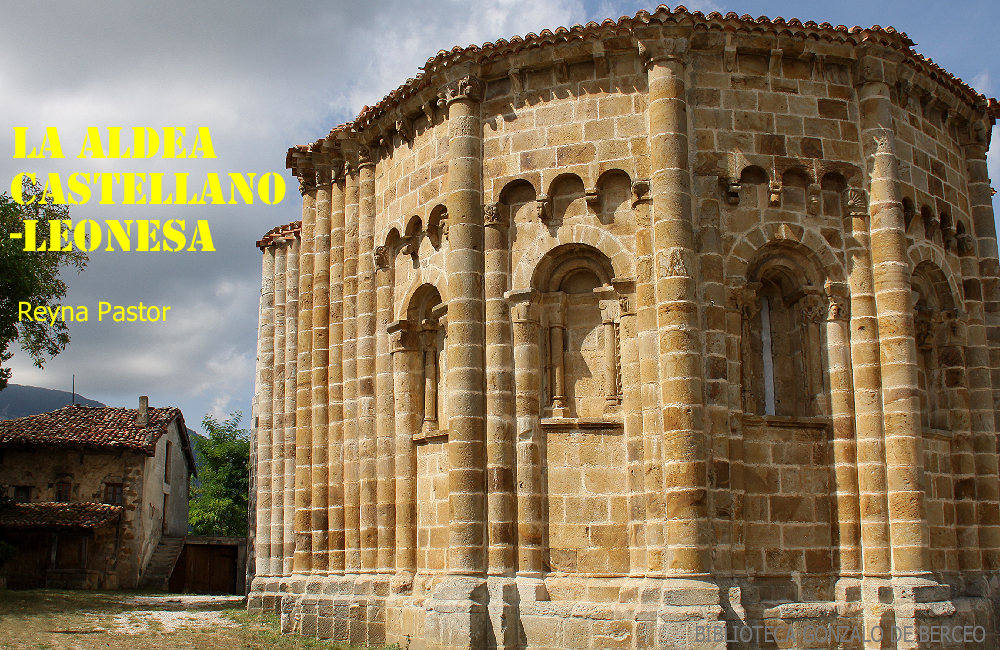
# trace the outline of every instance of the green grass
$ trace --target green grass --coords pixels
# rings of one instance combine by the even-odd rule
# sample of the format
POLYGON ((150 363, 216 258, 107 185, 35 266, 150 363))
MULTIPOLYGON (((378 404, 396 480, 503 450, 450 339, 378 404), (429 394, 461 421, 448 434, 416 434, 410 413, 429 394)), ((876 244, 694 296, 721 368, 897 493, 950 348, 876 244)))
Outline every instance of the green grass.
POLYGON ((0 650, 215 650, 362 650, 353 646, 305 637, 281 634, 278 617, 273 614, 248 614, 243 603, 221 603, 206 607, 183 608, 178 603, 132 604, 125 602, 129 597, 152 594, 137 591, 105 592, 42 590, 15 591, 0 589, 0 650), (238 625, 231 627, 212 625, 191 625, 168 631, 157 620, 151 620, 136 634, 125 634, 114 619, 130 612, 137 612, 127 621, 141 623, 150 615, 141 612, 182 610, 193 612, 214 612, 238 625))

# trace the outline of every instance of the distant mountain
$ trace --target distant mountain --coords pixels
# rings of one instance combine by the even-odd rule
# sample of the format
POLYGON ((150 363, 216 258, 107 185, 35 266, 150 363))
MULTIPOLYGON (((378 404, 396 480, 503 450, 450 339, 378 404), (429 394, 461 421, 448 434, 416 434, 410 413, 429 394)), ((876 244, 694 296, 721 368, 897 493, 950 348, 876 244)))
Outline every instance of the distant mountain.
MULTIPOLYGON (((6 420, 48 412, 74 403, 73 396, 71 392, 21 385, 9 384, 6 388, 0 392, 0 420, 6 420)), ((76 395, 75 403, 90 406, 106 406, 105 404, 76 395)))

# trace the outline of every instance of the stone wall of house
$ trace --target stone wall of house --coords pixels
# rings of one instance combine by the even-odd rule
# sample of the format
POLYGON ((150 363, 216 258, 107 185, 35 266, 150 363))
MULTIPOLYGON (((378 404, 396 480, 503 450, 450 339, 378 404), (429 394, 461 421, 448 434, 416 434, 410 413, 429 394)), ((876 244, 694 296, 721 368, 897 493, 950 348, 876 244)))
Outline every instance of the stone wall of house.
POLYGON ((288 150, 288 166, 300 180, 303 221, 275 228, 257 243, 263 252, 257 388, 255 573, 249 607, 280 612, 284 630, 362 643, 396 642, 412 648, 684 648, 771 647, 740 636, 766 625, 786 637, 785 647, 886 647, 879 640, 842 645, 837 626, 869 638, 874 627, 970 626, 972 645, 893 641, 891 647, 993 647, 1000 566, 1000 502, 994 405, 1000 402, 1000 291, 995 230, 985 159, 997 107, 914 52, 903 33, 662 9, 654 14, 438 54, 421 75, 322 140, 288 150), (787 643, 819 628, 829 634, 787 643))

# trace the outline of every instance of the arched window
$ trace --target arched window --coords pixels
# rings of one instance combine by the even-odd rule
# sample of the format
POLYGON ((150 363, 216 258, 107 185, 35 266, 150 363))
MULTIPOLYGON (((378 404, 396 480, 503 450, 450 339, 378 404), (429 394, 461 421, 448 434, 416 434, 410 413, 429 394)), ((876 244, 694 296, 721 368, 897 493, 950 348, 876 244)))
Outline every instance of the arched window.
POLYGON ((743 354, 745 409, 750 414, 806 417, 820 415, 824 412, 820 335, 819 327, 826 301, 817 278, 811 278, 800 256, 790 251, 778 250, 764 255, 751 273, 744 308, 743 354))
POLYGON ((949 388, 945 376, 964 372, 964 351, 958 331, 962 327, 957 320, 955 306, 949 285, 942 271, 934 263, 924 262, 917 266, 911 278, 911 288, 913 292, 915 337, 917 352, 917 375, 921 412, 921 424, 924 429, 950 430, 949 411, 949 388))
POLYGON ((566 244, 551 251, 539 264, 533 276, 533 285, 541 294, 540 300, 543 332, 541 338, 544 360, 543 415, 550 417, 600 418, 620 403, 620 381, 618 375, 618 326, 619 318, 617 292, 612 286, 613 269, 608 258, 595 248, 582 244, 566 244))

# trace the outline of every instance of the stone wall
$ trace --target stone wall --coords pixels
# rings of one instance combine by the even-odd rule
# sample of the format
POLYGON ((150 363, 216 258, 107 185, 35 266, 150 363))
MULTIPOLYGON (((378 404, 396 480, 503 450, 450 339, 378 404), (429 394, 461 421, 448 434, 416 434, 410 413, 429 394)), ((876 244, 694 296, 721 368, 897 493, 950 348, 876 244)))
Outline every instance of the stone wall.
MULTIPOLYGON (((284 630, 363 643, 397 642, 413 648, 686 648, 771 647, 739 636, 762 625, 798 635, 839 625, 870 638, 872 626, 967 625, 983 638, 966 647, 992 647, 1000 563, 1000 506, 994 405, 1000 395, 996 241, 985 161, 996 106, 915 53, 903 33, 661 9, 657 13, 438 54, 418 77, 325 138, 287 152, 303 196, 302 220, 265 234, 258 348, 255 569, 249 608, 280 611, 284 630)), ((828 635, 779 647, 886 647, 879 641, 848 641, 828 635)), ((951 647, 901 640, 892 647, 951 647)))

